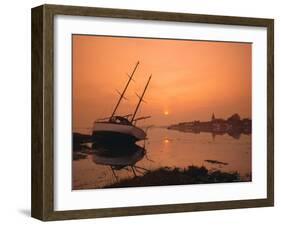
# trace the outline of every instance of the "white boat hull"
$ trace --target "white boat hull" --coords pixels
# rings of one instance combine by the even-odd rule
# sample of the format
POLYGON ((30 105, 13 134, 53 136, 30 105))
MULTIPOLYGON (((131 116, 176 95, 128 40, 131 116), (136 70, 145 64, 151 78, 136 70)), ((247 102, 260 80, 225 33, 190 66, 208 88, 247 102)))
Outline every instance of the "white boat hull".
POLYGON ((132 125, 126 125, 114 123, 106 122, 95 122, 93 130, 93 138, 97 138, 97 140, 104 140, 126 142, 126 141, 131 142, 133 142, 146 139, 146 133, 141 129, 132 125))

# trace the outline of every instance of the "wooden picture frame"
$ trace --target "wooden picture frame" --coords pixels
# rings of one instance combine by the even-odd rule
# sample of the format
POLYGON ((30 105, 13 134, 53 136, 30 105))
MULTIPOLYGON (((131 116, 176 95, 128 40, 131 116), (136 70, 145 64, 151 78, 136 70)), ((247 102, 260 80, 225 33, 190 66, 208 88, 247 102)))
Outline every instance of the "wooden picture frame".
POLYGON ((32 117, 32 194, 31 211, 32 217, 45 221, 57 220, 107 217, 150 214, 156 214, 180 212, 258 207, 274 206, 274 19, 269 19, 253 18, 191 14, 129 10, 70 6, 52 5, 43 5, 32 9, 32 117), (63 211, 54 211, 54 146, 53 142, 54 124, 54 35, 54 15, 63 15, 135 19, 161 21, 232 25, 263 27, 267 29, 267 161, 267 198, 232 201, 225 201, 193 203, 184 203, 164 205, 145 206, 114 208, 88 209, 63 211))

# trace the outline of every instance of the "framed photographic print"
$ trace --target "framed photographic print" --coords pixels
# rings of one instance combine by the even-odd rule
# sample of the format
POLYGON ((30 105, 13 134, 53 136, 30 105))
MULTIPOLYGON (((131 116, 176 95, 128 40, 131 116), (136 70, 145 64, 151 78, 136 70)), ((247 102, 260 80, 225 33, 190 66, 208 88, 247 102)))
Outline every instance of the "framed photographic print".
POLYGON ((274 202, 274 50, 274 19, 251 18, 130 10, 50 5, 43 5, 32 9, 32 216, 42 220, 55 220, 89 218, 209 210, 273 206, 274 202))

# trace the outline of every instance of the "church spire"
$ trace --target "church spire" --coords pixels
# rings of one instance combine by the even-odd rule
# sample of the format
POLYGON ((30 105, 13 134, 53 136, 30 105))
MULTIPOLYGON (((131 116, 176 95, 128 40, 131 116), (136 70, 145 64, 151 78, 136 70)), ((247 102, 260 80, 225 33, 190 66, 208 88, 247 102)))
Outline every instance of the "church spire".
POLYGON ((216 120, 215 119, 215 114, 213 112, 212 117, 212 121, 216 120))

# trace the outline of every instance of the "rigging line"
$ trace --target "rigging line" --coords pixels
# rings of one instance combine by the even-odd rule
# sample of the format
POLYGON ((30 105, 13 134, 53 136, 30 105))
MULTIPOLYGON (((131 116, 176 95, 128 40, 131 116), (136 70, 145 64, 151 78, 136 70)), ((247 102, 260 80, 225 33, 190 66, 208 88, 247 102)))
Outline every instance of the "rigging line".
POLYGON ((136 64, 134 69, 130 77, 129 78, 129 79, 119 99, 110 118, 112 118, 115 114, 120 104, 121 100, 122 100, 125 93, 130 83, 137 68, 139 64, 139 60, 136 64))
POLYGON ((150 76, 145 87, 140 99, 139 100, 138 104, 132 117, 131 122, 133 122, 137 112, 139 108, 140 104, 141 103, 147 88, 152 76, 151 74, 150 76))

